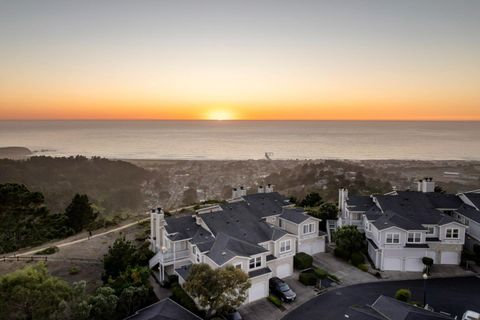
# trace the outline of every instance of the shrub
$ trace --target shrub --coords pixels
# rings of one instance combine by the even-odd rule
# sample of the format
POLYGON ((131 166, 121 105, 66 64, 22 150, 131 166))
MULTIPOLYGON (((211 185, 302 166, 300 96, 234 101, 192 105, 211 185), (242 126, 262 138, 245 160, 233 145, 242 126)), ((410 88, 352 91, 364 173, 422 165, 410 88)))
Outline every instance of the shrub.
POLYGON ((75 266, 71 266, 69 269, 69 274, 71 275, 75 275, 79 273, 80 271, 79 267, 75 266))
POLYGON ((364 263, 360 264, 357 267, 361 270, 365 272, 368 272, 369 269, 369 265, 364 263))
POLYGON ((409 302, 411 298, 411 291, 407 289, 400 289, 396 291, 395 298, 400 301, 407 302, 409 302))
POLYGON ((340 283, 340 279, 334 275, 332 274, 328 274, 328 278, 338 283, 340 283))
POLYGON ((299 282, 307 286, 312 286, 316 284, 317 282, 317 277, 315 273, 313 272, 304 272, 299 274, 299 282))
POLYGON ((176 302, 197 315, 201 313, 197 307, 194 301, 183 289, 179 284, 174 284, 172 287, 172 294, 171 298, 176 302))
POLYGON ((336 247, 334 251, 335 256, 336 256, 344 260, 349 260, 350 257, 348 252, 338 247, 336 247))
POLYGON ((269 302, 270 301, 273 304, 278 307, 281 307, 282 306, 282 302, 278 297, 273 295, 269 295, 267 298, 269 302))
POLYGON ((354 266, 358 266, 357 267, 365 262, 365 259, 362 253, 358 252, 353 252, 351 256, 351 261, 354 266))
POLYGON ((326 270, 322 269, 317 267, 317 268, 314 269, 314 272, 317 278, 322 279, 323 279, 327 278, 329 274, 328 273, 326 270))
POLYGON ((59 248, 55 246, 51 246, 53 247, 49 247, 43 250, 39 251, 34 254, 38 255, 48 255, 56 253, 59 251, 59 248))
POLYGON ((312 256, 311 256, 306 253, 302 252, 298 252, 294 257, 294 266, 296 269, 303 270, 307 269, 312 267, 313 260, 312 256))

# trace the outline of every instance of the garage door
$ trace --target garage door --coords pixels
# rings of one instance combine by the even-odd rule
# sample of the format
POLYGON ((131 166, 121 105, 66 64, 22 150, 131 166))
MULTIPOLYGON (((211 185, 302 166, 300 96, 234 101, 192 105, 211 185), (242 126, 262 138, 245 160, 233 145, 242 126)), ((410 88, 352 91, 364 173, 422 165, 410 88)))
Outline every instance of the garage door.
POLYGON ((259 283, 257 283, 253 284, 249 290, 249 302, 252 302, 263 298, 267 296, 266 292, 266 288, 265 283, 261 282, 259 283))
POLYGON ((442 252, 441 255, 441 264, 459 264, 459 253, 457 252, 442 252))
POLYGON ((324 241, 322 240, 316 240, 318 241, 302 243, 299 247, 299 252, 304 252, 311 255, 325 251, 324 248, 324 241))
POLYGON ((424 267, 422 260, 419 258, 406 258, 405 263, 405 271, 423 271, 424 267))
POLYGON ((384 260, 383 270, 387 270, 400 271, 402 270, 402 262, 400 258, 397 258, 385 257, 384 260))
POLYGON ((291 269, 291 265, 289 263, 285 263, 287 264, 284 264, 277 266, 277 269, 276 276, 280 278, 284 278, 290 276, 292 273, 291 269))

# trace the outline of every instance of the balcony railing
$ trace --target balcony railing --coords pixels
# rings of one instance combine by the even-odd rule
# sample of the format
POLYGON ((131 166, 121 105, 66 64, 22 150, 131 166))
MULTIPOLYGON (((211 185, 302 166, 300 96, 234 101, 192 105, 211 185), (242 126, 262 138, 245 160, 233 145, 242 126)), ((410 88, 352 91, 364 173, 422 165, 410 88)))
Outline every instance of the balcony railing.
POLYGON ((188 258, 190 254, 190 250, 183 250, 179 251, 168 251, 164 253, 160 251, 155 254, 155 256, 150 259, 150 267, 152 267, 157 264, 159 263, 161 264, 165 264, 188 258))

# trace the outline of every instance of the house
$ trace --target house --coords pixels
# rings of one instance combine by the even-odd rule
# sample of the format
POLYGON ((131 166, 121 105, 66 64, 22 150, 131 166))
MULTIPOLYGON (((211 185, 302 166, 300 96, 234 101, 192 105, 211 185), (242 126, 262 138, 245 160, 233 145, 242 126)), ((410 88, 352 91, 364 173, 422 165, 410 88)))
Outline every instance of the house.
POLYGON ((356 197, 349 196, 347 189, 339 189, 340 210, 341 209, 338 225, 354 225, 366 235, 369 256, 376 268, 382 270, 405 271, 422 271, 424 267, 422 260, 423 256, 432 258, 435 264, 459 264, 462 250, 465 240, 466 225, 454 218, 454 214, 463 207, 464 203, 460 197, 455 195, 433 192, 435 186, 432 178, 428 178, 418 182, 416 191, 393 191, 387 194, 356 197))
POLYGON ((125 320, 170 320, 174 319, 193 320, 200 320, 201 318, 191 312, 183 307, 172 300, 168 298, 166 298, 138 311, 133 315, 126 318, 125 320))
POLYGON ((269 291, 268 286, 269 279, 274 276, 284 278, 293 274, 293 257, 299 250, 313 254, 325 251, 325 233, 319 231, 319 219, 307 215, 302 209, 294 208, 292 204, 270 186, 258 188, 258 193, 247 195, 245 188, 234 188, 232 199, 226 203, 199 210, 193 215, 165 218, 163 212, 158 209, 151 212, 151 233, 152 249, 156 255, 150 260, 150 267, 159 271, 159 277, 162 282, 167 274, 178 274, 181 285, 187 278, 190 266, 197 263, 206 263, 215 269, 230 265, 240 269, 248 274, 251 282, 247 302, 251 302, 268 296, 269 291))
POLYGON ((454 211, 453 216, 459 221, 464 224, 468 226, 467 233, 472 239, 472 244, 480 244, 480 189, 476 190, 457 194, 464 203, 458 209, 454 211))
POLYGON ((387 296, 381 295, 372 305, 358 306, 351 306, 345 314, 345 318, 352 320, 438 320, 450 319, 455 319, 445 314, 435 312, 406 303, 387 296))

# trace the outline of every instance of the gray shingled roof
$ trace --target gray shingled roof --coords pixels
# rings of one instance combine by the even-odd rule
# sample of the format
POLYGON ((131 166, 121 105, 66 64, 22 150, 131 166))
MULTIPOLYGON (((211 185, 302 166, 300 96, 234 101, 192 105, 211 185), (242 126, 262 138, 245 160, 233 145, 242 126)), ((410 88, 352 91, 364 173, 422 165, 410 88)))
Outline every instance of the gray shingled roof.
POLYGON ((430 193, 425 193, 426 196, 430 202, 433 206, 434 207, 440 209, 456 209, 460 207, 462 205, 463 201, 457 195, 451 194, 447 194, 435 192, 428 192, 430 193))
POLYGON ((412 221, 400 215, 393 211, 388 210, 379 218, 373 222, 376 228, 380 230, 386 229, 392 227, 398 227, 405 230, 427 230, 420 224, 412 221))
POLYGON ((462 215, 479 223, 480 223, 480 211, 475 209, 475 208, 466 204, 463 204, 460 208, 456 210, 456 212, 462 215))
POLYGON ((302 208, 284 208, 282 213, 279 217, 286 220, 290 221, 296 224, 299 224, 305 221, 311 217, 312 216, 307 215, 302 208))
POLYGON ((402 302, 393 298, 381 295, 371 306, 374 310, 378 312, 390 320, 425 320, 448 319, 452 319, 452 318, 442 314, 429 311, 422 308, 417 307, 407 303, 402 302))
POLYGON ((207 255, 211 259, 220 266, 222 265, 236 256, 249 257, 249 256, 267 252, 266 249, 258 245, 242 240, 234 238, 226 234, 222 233, 218 233, 214 243, 207 255))
POLYGON ((175 235, 169 236, 170 239, 175 241, 187 239, 192 238, 197 232, 200 226, 196 224, 195 218, 191 216, 182 216, 180 217, 168 217, 165 219, 167 224, 165 227, 167 232, 175 235))
POLYGON ((273 272, 272 271, 269 267, 265 267, 265 268, 260 269, 252 271, 251 270, 248 274, 250 279, 251 278, 256 277, 262 275, 273 272))
POLYGON ((383 213, 382 212, 377 206, 373 206, 364 213, 366 216, 367 220, 371 221, 374 220, 378 219, 383 213))
POLYGON ((464 194, 474 205, 476 207, 479 209, 480 209, 480 193, 464 193, 464 194))
POLYGON ((351 195, 353 196, 348 196, 348 198, 346 201, 347 206, 351 207, 353 207, 348 209, 351 211, 365 211, 375 205, 371 197, 369 196, 359 196, 351 195))
POLYGON ((197 320, 202 319, 172 300, 168 298, 160 301, 138 311, 133 315, 125 319, 138 320, 176 320, 180 319, 185 320, 197 320))
POLYGON ((262 218, 275 215, 280 215, 282 212, 282 208, 287 205, 290 205, 289 199, 285 197, 277 192, 272 192, 270 193, 260 193, 247 195, 242 197, 248 205, 252 208, 252 212, 254 212, 257 217, 262 218))

